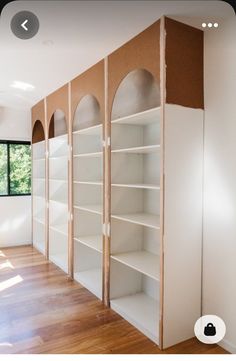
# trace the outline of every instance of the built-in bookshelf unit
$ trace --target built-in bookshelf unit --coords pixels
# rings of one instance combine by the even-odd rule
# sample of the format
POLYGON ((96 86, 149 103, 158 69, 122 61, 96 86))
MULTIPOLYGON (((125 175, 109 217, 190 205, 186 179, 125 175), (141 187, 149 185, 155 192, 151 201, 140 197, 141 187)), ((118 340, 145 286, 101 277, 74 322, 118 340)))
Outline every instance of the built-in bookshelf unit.
POLYGON ((46 181, 46 149, 45 134, 43 125, 40 120, 36 120, 33 128, 32 139, 32 203, 33 223, 32 227, 33 233, 33 244, 39 251, 45 255, 46 248, 46 181))
POLYGON ((66 121, 64 112, 58 108, 54 113, 50 121, 50 126, 53 131, 50 131, 51 136, 49 139, 49 259, 62 269, 64 272, 68 273, 68 224, 69 220, 68 201, 68 148, 68 138, 66 121))
POLYGON ((203 84, 203 31, 168 18, 163 17, 101 61, 49 96, 32 110, 32 124, 42 117, 42 108, 46 111, 46 130, 44 138, 38 137, 33 146, 33 230, 34 246, 42 249, 44 234, 46 241, 46 255, 49 247, 49 258, 89 291, 163 349, 193 337, 194 333, 193 325, 201 315, 202 196, 203 126, 204 113, 203 84), (46 178, 44 171, 46 149, 46 178))

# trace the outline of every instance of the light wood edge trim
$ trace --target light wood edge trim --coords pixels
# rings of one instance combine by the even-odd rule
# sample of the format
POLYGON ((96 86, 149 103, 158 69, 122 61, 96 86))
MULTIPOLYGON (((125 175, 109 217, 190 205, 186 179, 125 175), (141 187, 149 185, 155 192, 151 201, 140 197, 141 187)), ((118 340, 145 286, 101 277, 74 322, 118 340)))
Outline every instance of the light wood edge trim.
MULTIPOLYGON (((34 223, 33 219, 34 211, 34 202, 33 198, 34 194, 34 189, 33 185, 34 183, 33 181, 34 177, 33 178, 34 170, 34 162, 33 145, 33 127, 32 125, 31 138, 31 241, 32 247, 34 244, 34 223)), ((33 124, 33 122, 30 123, 33 124)))
POLYGON ((164 170, 165 160, 165 114, 166 92, 166 73, 165 52, 166 38, 165 21, 165 17, 163 16, 160 23, 160 78, 161 100, 161 107, 160 130, 161 135, 160 160, 160 289, 159 322, 159 346, 161 350, 164 346, 164 323, 163 319, 164 315, 164 202, 165 174, 164 170))
POLYGON ((72 114, 71 91, 71 82, 69 82, 68 85, 68 142, 69 148, 68 171, 68 204, 69 217, 68 232, 68 274, 71 279, 73 279, 74 269, 74 257, 73 226, 74 225, 73 218, 73 151, 72 153, 73 146, 72 123, 72 114))
POLYGON ((49 138, 48 127, 47 106, 47 98, 45 98, 44 101, 44 106, 45 124, 46 128, 45 135, 45 203, 46 207, 45 212, 45 256, 48 261, 49 257, 49 141, 48 136, 49 138))
MULTIPOLYGON (((110 198, 111 200, 110 192, 111 194, 110 185, 110 176, 111 172, 110 168, 111 164, 110 160, 111 156, 110 151, 111 151, 110 147, 107 143, 107 141, 110 136, 110 123, 108 113, 109 112, 108 107, 108 59, 107 56, 104 60, 104 74, 105 92, 104 96, 105 102, 105 117, 103 125, 103 141, 105 141, 105 147, 103 147, 103 224, 107 225, 110 224, 110 198)), ((110 235, 106 234, 103 234, 103 293, 103 301, 106 306, 110 307, 110 235)))

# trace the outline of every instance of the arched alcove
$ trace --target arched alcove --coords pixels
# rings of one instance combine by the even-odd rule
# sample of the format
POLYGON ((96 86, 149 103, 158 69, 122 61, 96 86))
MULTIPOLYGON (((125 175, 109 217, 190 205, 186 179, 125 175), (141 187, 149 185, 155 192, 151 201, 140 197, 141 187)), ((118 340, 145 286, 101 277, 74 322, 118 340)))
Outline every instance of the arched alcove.
POLYGON ((32 136, 32 143, 34 144, 45 140, 45 135, 43 126, 40 120, 36 120, 36 121, 33 127, 32 136))
POLYGON ((80 101, 77 107, 74 115, 73 130, 74 131, 80 130, 91 126, 100 124, 101 122, 100 106, 98 100, 92 95, 88 94, 83 97, 80 101))
POLYGON ((65 114, 61 109, 57 109, 53 114, 50 121, 49 130, 49 138, 51 138, 63 135, 67 133, 67 127, 65 114))
POLYGON ((150 72, 144 69, 135 69, 128 74, 121 82, 117 90, 114 98, 113 103, 111 118, 112 120, 147 110, 153 108, 160 106, 160 87, 153 76, 150 72))

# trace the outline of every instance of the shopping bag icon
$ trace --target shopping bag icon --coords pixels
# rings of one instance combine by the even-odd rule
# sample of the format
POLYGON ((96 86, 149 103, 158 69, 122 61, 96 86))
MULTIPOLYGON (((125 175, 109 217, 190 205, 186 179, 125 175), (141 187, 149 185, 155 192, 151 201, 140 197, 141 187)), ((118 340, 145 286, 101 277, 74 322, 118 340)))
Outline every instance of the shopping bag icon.
POLYGON ((205 326, 204 331, 204 335, 207 336, 215 336, 216 334, 216 329, 214 325, 212 324, 214 323, 209 323, 205 326))

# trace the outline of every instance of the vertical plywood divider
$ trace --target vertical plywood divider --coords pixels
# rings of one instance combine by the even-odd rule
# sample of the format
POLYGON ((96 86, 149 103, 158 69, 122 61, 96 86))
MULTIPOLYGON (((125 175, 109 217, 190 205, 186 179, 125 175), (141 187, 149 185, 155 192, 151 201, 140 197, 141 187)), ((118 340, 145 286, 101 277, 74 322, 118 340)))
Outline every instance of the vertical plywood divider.
POLYGON ((69 218, 69 222, 68 243, 69 243, 68 248, 69 246, 68 253, 68 271, 69 275, 73 280, 73 272, 74 264, 73 260, 74 256, 73 237, 73 151, 72 153, 73 145, 73 135, 72 120, 71 111, 72 113, 71 104, 71 82, 69 82, 68 87, 68 132, 69 154, 69 161, 68 174, 69 172, 68 186, 69 218))
POLYGON ((164 133, 164 117, 166 97, 166 73, 165 50, 166 35, 165 28, 165 18, 162 16, 160 26, 160 85, 161 93, 160 91, 161 101, 161 113, 160 134, 160 138, 161 142, 160 146, 160 294, 159 317, 159 345, 162 350, 163 348, 163 327, 164 297, 164 152, 165 146, 164 142, 165 138, 164 133))
POLYGON ((111 214, 111 145, 108 139, 111 139, 111 124, 109 120, 108 97, 108 79, 109 75, 108 68, 108 58, 105 58, 104 65, 104 72, 105 94, 105 120, 103 134, 103 140, 105 145, 103 153, 104 171, 103 170, 104 182, 104 186, 103 197, 104 207, 105 211, 103 215, 103 223, 106 227, 105 226, 106 231, 103 235, 103 247, 104 251, 103 256, 103 300, 108 307, 110 304, 110 264, 111 242, 110 236, 111 214))
POLYGON ((44 100, 44 104, 45 124, 45 130, 46 128, 45 135, 45 154, 46 158, 45 167, 46 167, 45 172, 45 191, 46 203, 45 228, 45 243, 46 241, 45 248, 45 253, 47 261, 49 258, 49 129, 49 122, 47 114, 47 98, 45 98, 44 100))

